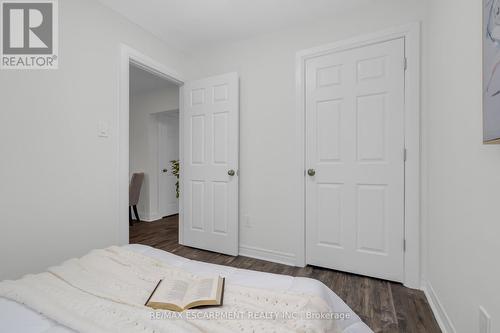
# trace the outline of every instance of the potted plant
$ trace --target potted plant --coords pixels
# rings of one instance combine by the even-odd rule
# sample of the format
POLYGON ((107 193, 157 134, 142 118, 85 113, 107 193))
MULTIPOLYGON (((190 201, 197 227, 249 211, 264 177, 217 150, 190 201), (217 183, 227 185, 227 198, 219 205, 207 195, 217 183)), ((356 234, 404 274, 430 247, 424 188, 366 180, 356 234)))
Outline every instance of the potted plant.
POLYGON ((179 181, 180 173, 179 175, 180 169, 180 165, 179 160, 174 160, 170 161, 172 169, 172 174, 177 177, 177 182, 175 183, 176 191, 176 198, 179 198, 179 181))

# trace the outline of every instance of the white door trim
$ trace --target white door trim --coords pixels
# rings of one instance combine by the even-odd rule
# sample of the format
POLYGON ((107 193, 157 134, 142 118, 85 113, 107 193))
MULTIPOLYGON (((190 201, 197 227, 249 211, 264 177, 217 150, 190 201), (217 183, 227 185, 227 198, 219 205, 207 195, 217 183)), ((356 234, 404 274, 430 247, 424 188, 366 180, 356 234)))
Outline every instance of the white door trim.
POLYGON ((300 51, 296 55, 296 116, 298 156, 297 163, 298 194, 298 216, 302 218, 301 231, 297 240, 297 266, 306 266, 305 255, 306 248, 305 239, 306 222, 305 213, 305 79, 305 62, 310 58, 394 39, 399 38, 405 38, 405 52, 407 60, 407 69, 405 77, 405 145, 408 153, 405 165, 405 232, 406 250, 404 254, 404 285, 416 289, 421 287, 420 280, 420 23, 414 23, 322 46, 300 51))
MULTIPOLYGON (((179 85, 181 90, 184 80, 180 74, 161 63, 134 49, 125 44, 121 44, 119 79, 119 100, 118 123, 118 171, 117 175, 118 193, 118 199, 117 244, 129 244, 129 238, 128 203, 129 197, 129 65, 132 64, 156 75, 162 77, 179 85)), ((181 224, 182 216, 182 195, 179 199, 179 221, 181 224)), ((179 153, 182 162, 182 148, 179 153)))

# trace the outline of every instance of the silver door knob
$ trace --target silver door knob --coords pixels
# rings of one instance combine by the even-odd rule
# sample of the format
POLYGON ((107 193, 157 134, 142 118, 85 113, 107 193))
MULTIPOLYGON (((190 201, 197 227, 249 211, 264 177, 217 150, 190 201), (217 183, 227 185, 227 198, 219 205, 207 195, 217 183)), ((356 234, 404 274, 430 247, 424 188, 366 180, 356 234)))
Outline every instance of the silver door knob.
POLYGON ((309 169, 308 168, 307 173, 309 176, 314 176, 316 173, 317 172, 313 169, 309 169))
POLYGON ((228 170, 228 175, 230 176, 234 176, 235 175, 235 171, 233 169, 229 169, 231 170, 228 170))

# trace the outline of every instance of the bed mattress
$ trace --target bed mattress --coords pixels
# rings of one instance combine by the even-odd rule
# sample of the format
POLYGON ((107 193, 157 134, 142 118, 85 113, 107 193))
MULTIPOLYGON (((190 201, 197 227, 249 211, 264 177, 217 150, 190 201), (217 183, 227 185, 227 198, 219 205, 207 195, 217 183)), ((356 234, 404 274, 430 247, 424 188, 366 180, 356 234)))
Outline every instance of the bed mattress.
MULTIPOLYGON (((227 282, 249 287, 260 288, 278 291, 302 292, 321 297, 329 305, 331 312, 349 314, 349 319, 339 320, 338 325, 344 333, 365 333, 372 332, 348 306, 332 291, 322 283, 313 279, 259 272, 212 264, 191 260, 160 250, 143 245, 131 244, 123 247, 131 250, 160 260, 168 264, 182 268, 198 275, 218 274, 225 277, 227 282)), ((67 333, 73 331, 37 313, 21 304, 0 297, 0 332, 47 333, 67 333)))

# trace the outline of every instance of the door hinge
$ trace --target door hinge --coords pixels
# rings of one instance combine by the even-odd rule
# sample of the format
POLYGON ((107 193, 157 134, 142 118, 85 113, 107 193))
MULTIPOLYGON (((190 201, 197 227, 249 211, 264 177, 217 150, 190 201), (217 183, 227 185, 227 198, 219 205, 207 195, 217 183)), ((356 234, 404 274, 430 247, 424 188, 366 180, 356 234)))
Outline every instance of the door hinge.
POLYGON ((405 57, 403 61, 404 61, 404 70, 406 71, 408 67, 408 59, 405 57))
POLYGON ((404 148, 403 157, 404 162, 408 161, 407 160, 407 150, 408 149, 404 148))
POLYGON ((403 251, 406 252, 406 239, 404 239, 403 242, 403 251))

